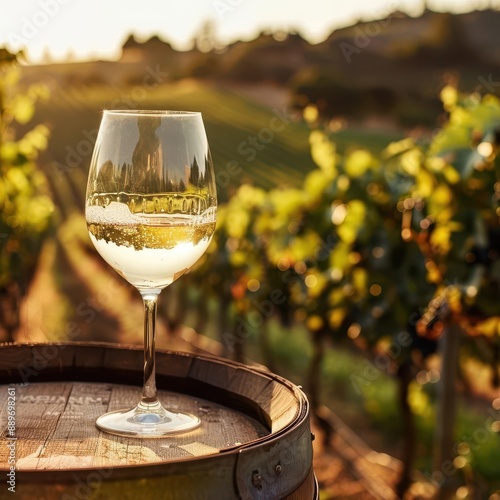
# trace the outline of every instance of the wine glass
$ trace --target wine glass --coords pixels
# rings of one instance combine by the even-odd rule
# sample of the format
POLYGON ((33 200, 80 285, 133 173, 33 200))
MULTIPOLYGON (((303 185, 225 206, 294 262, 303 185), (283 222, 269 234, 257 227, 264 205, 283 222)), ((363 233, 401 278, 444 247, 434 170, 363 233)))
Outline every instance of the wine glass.
POLYGON ((141 293, 145 310, 144 333, 144 382, 141 400, 135 408, 110 412, 99 417, 96 422, 98 428, 116 435, 140 437, 157 437, 189 431, 200 425, 200 421, 195 415, 170 411, 164 408, 157 397, 155 378, 155 325, 158 296, 162 290, 189 270, 207 249, 215 229, 217 200, 213 166, 201 114, 197 112, 106 110, 103 115, 91 162, 88 180, 85 213, 90 237, 95 247, 104 260, 141 293))

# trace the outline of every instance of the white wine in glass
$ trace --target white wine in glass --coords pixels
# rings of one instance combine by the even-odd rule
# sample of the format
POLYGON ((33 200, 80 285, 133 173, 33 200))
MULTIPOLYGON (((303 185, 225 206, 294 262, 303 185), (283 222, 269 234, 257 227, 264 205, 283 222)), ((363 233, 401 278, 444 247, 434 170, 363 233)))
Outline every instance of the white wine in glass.
POLYGON ((142 398, 136 407, 107 413, 97 418, 96 425, 102 430, 116 435, 142 437, 159 437, 193 430, 201 424, 195 415, 170 411, 162 406, 157 397, 155 378, 155 327, 157 300, 161 290, 188 271, 207 249, 215 229, 217 201, 213 167, 201 114, 196 112, 168 111, 111 111, 104 111, 90 167, 87 189, 85 213, 90 237, 95 247, 104 260, 141 293, 145 310, 144 333, 144 381, 142 398))

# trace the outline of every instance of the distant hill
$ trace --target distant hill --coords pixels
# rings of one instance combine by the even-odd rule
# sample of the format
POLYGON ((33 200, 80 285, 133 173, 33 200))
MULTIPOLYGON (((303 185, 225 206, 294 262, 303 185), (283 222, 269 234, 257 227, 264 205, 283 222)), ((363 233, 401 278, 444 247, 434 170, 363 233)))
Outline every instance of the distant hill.
POLYGON ((131 34, 124 44, 120 60, 32 66, 25 68, 25 78, 32 81, 42 79, 55 86, 105 84, 115 86, 144 84, 152 72, 164 81, 178 80, 186 77, 212 80, 220 84, 271 84, 285 86, 293 92, 292 104, 299 109, 310 102, 316 103, 323 114, 360 117, 384 113, 404 124, 429 123, 440 109, 437 95, 445 81, 458 81, 461 90, 498 92, 495 83, 500 65, 500 12, 488 10, 456 15, 426 10, 420 17, 411 17, 398 11, 383 19, 358 23, 352 26, 335 30, 323 43, 312 45, 297 34, 263 34, 249 42, 238 41, 226 47, 218 48, 215 36, 209 29, 201 34, 194 49, 182 52, 174 50, 170 44, 155 36, 141 43, 131 34))

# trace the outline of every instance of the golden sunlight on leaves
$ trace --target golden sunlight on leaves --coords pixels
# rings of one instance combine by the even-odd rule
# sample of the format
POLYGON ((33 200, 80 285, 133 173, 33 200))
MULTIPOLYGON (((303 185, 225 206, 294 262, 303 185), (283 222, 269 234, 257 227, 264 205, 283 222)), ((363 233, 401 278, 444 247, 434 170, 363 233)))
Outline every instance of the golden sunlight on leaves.
POLYGON ((329 294, 328 299, 328 303, 333 307, 335 307, 343 303, 345 296, 344 297, 344 292, 342 289, 338 288, 334 288, 329 294))
POLYGON ((316 165, 324 171, 327 175, 332 176, 334 175, 336 167, 336 150, 334 144, 328 139, 324 133, 316 130, 310 133, 311 156, 316 165))
POLYGON ((427 157, 425 164, 428 169, 433 172, 441 172, 446 165, 446 162, 443 158, 439 157, 429 157, 428 159, 427 157))
POLYGON ((307 318, 306 323, 307 327, 312 331, 317 331, 321 329, 324 325, 324 321, 323 320, 320 316, 316 315, 312 315, 307 318))
POLYGON ((476 326, 475 330, 479 333, 485 335, 489 337, 500 336, 500 317, 492 317, 483 321, 476 326))
POLYGON ((401 159, 401 165, 406 173, 413 176, 417 176, 419 174, 421 166, 424 160, 424 153, 418 148, 412 148, 402 154, 401 159))
POLYGON ((331 220, 334 225, 339 225, 343 223, 346 217, 347 213, 347 207, 345 204, 339 203, 336 203, 332 204, 332 211, 331 220))
POLYGON ((281 218, 289 220, 290 215, 295 214, 300 208, 304 206, 304 195, 302 191, 298 189, 288 189, 284 191, 280 189, 276 189, 269 192, 268 198, 274 210, 274 214, 282 223, 281 218))
POLYGON ((385 159, 394 156, 398 155, 402 153, 415 146, 415 141, 411 138, 406 138, 399 141, 393 142, 388 145, 381 153, 381 157, 385 159))
POLYGON ((230 262, 233 267, 239 267, 244 266, 247 262, 247 256, 245 252, 240 250, 238 250, 230 254, 229 259, 230 262))
POLYGON ((444 184, 440 184, 432 190, 432 195, 431 193, 427 202, 428 206, 428 214, 436 218, 438 217, 443 221, 443 210, 448 209, 453 199, 453 194, 450 188, 444 184))
POLYGON ((316 106, 312 104, 309 104, 304 108, 303 113, 304 120, 310 123, 316 122, 319 116, 319 114, 318 110, 316 106))
POLYGON ((321 296, 325 288, 328 283, 326 276, 316 270, 310 270, 308 274, 305 279, 305 283, 308 288, 308 296, 313 298, 317 298, 321 296))
POLYGON ((443 107, 449 112, 456 104, 458 99, 458 91, 454 86, 450 85, 446 85, 440 92, 440 98, 443 103, 443 107))
POLYGON ((356 150, 348 156, 345 165, 345 170, 347 174, 351 177, 356 177, 364 175, 368 169, 372 168, 374 163, 374 159, 368 151, 364 150, 356 150))
POLYGON ((20 124, 25 124, 29 122, 32 118, 35 110, 34 101, 26 95, 17 96, 13 110, 13 116, 16 121, 20 124))
POLYGON ((446 180, 449 184, 457 184, 461 179, 460 173, 451 165, 447 164, 446 165, 443 169, 442 172, 446 180))
POLYGON ((248 184, 244 184, 239 188, 238 193, 238 199, 245 207, 249 208, 260 205, 264 202, 265 198, 265 194, 264 190, 255 187, 248 184))
POLYGON ((330 254, 329 262, 332 269, 338 269, 337 275, 341 274, 339 279, 340 280, 344 271, 350 266, 349 262, 350 246, 349 244, 343 242, 339 242, 332 250, 330 254))
POLYGON ((346 315, 346 309, 344 308, 336 308, 331 311, 331 312, 328 318, 329 324, 330 327, 334 329, 338 329, 341 325, 346 315))
POLYGON ((343 174, 341 176, 340 174, 336 180, 338 189, 341 191, 346 191, 349 189, 350 185, 350 181, 348 176, 343 174))
POLYGON ((417 195, 421 198, 425 199, 429 197, 432 193, 435 187, 435 180, 434 176, 425 169, 421 169, 417 178, 416 179, 416 185, 414 190, 417 195))
POLYGON ((352 274, 352 282, 353 286, 356 291, 360 296, 364 296, 367 290, 368 274, 366 270, 362 268, 354 268, 352 274))
POLYGON ((329 175, 323 170, 314 170, 307 175, 304 184, 304 188, 306 192, 309 201, 313 203, 317 201, 321 201, 323 194, 325 190, 330 184, 333 177, 329 175))
POLYGON ((249 213, 243 209, 238 210, 232 210, 227 214, 226 219, 227 232, 230 237, 237 238, 242 238, 246 232, 250 221, 249 213))
POLYGON ((432 411, 432 405, 429 404, 429 399, 428 395, 424 391, 423 386, 417 383, 412 383, 409 388, 409 394, 408 399, 414 413, 422 417, 431 417, 432 411))
POLYGON ((30 131, 18 142, 19 152, 20 152, 30 158, 36 157, 39 151, 46 149, 48 145, 48 140, 50 132, 47 126, 39 124, 30 131))
POLYGON ((313 230, 309 230, 304 234, 296 237, 292 239, 289 245, 289 250, 295 261, 302 261, 313 255, 316 250, 320 245, 321 241, 318 235, 313 230))
POLYGON ((366 208, 364 204, 361 200, 350 200, 347 205, 347 213, 342 224, 337 229, 339 236, 344 243, 352 244, 356 240, 359 230, 363 227, 365 220, 366 212, 366 208))

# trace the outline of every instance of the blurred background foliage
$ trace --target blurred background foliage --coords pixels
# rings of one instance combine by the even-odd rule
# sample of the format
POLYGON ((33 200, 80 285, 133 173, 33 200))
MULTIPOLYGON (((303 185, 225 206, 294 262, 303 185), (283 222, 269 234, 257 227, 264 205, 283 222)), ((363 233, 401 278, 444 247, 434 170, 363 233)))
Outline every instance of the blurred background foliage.
POLYGON ((23 56, 0 49, 0 317, 1 341, 101 340, 142 344, 141 299, 102 262, 88 239, 83 213, 87 172, 102 108, 196 109, 202 111, 216 167, 219 199, 217 230, 210 248, 194 270, 161 294, 158 345, 184 349, 192 346, 246 362, 259 362, 305 387, 327 446, 335 430, 323 410, 325 404, 352 426, 372 447, 404 460, 395 490, 402 498, 420 469, 445 498, 496 498, 500 493, 499 452, 500 414, 500 288, 499 171, 500 109, 496 79, 499 12, 486 11, 457 15, 427 11, 415 19, 398 12, 381 21, 336 30, 322 44, 312 45, 295 33, 262 33, 255 40, 219 47, 212 24, 203 25, 192 51, 178 52, 156 36, 141 42, 131 35, 125 42, 120 60, 18 65, 23 56), (369 41, 360 47, 360 32, 369 41), (204 335, 195 336, 185 325, 204 335))
POLYGON ((19 55, 11 54, 5 49, 0 49, 0 224, 0 328, 7 338, 12 338, 20 323, 19 314, 20 301, 27 291, 34 274, 39 254, 44 238, 51 227, 54 206, 48 188, 46 176, 37 164, 38 153, 46 149, 49 137, 49 129, 43 124, 35 125, 20 137, 16 137, 13 123, 24 125, 30 122, 34 114, 36 101, 47 97, 48 89, 42 85, 32 85, 22 94, 17 92, 20 73, 16 63, 19 55))
MULTIPOLYGON (((463 333, 462 352, 489 366, 491 387, 499 388, 499 262, 498 258, 500 174, 496 153, 500 121, 500 101, 492 95, 462 95, 449 85, 440 93, 450 118, 425 145, 408 138, 388 144, 378 156, 359 148, 339 155, 333 138, 318 121, 311 123, 311 155, 318 167, 307 174, 302 189, 278 188, 268 191, 243 184, 219 213, 217 236, 201 268, 190 275, 196 284, 198 275, 209 275, 207 295, 214 282, 222 285, 235 309, 225 320, 233 324, 220 330, 222 344, 242 361, 242 347, 249 336, 264 336, 267 322, 278 317, 285 327, 293 321, 304 325, 314 346, 308 374, 310 401, 318 412, 321 399, 319 395, 325 360, 325 345, 348 346, 382 361, 380 366, 372 366, 376 373, 396 375, 408 405, 401 424, 410 457, 415 453, 417 428, 413 415, 425 421, 437 418, 430 402, 437 399, 431 383, 454 379, 458 361, 441 339, 456 342, 463 333), (441 375, 433 369, 436 352, 442 360, 441 375)), ((347 377, 354 389, 365 397, 368 410, 383 419, 398 420, 397 407, 389 418, 389 403, 372 383, 371 375, 360 371, 347 377)), ((443 395, 439 403, 447 429, 453 429, 455 387, 443 395)), ((467 447, 466 460, 457 462, 462 467, 481 460, 467 447)), ((457 457, 444 445, 437 464, 457 457)), ((262 357, 269 357, 266 340, 262 357)), ((500 425, 493 423, 492 438, 500 425)), ((429 439, 427 453, 432 453, 429 439)))

